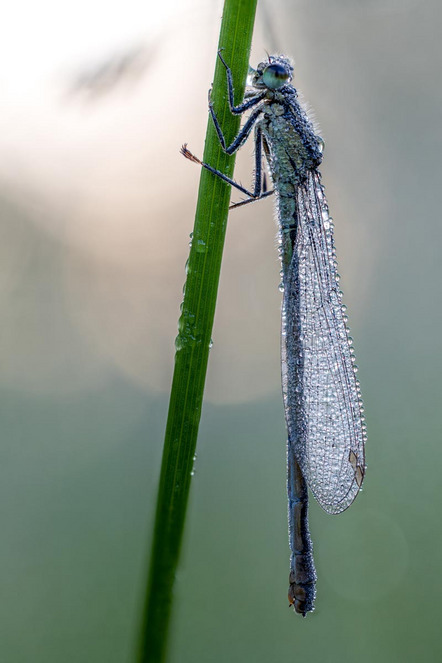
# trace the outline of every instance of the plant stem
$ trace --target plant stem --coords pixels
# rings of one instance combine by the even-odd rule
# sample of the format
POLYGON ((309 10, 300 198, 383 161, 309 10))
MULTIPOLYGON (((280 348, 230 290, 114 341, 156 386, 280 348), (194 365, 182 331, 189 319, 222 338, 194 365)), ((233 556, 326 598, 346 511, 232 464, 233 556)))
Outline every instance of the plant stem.
MULTIPOLYGON (((166 660, 167 637, 173 598, 173 588, 182 540, 199 424, 225 235, 230 195, 230 186, 202 168, 192 243, 188 263, 184 298, 176 343, 175 363, 159 485, 149 573, 143 615, 141 636, 138 644, 137 663, 159 663, 166 660)), ((242 100, 247 69, 257 0, 225 0, 219 43, 226 61, 230 65, 236 87, 235 104, 242 100)), ((231 141, 239 129, 240 118, 230 113, 227 101, 226 73, 217 57, 212 96, 215 109, 227 141, 231 141)), ((213 125, 209 117, 204 154, 204 161, 229 176, 233 175, 235 156, 228 156, 222 151, 213 125)), ((183 160, 183 168, 190 165, 183 160)))

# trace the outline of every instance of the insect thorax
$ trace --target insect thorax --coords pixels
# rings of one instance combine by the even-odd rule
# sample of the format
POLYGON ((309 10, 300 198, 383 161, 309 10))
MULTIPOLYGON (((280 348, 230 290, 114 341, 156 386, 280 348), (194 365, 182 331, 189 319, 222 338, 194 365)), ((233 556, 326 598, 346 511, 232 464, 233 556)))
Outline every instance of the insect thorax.
POLYGON ((316 169, 322 161, 323 142, 321 137, 316 134, 312 124, 296 99, 296 93, 275 93, 263 106, 263 115, 259 123, 270 152, 270 168, 273 180, 279 194, 283 193, 278 188, 278 184, 298 184, 305 181, 308 172, 316 169))

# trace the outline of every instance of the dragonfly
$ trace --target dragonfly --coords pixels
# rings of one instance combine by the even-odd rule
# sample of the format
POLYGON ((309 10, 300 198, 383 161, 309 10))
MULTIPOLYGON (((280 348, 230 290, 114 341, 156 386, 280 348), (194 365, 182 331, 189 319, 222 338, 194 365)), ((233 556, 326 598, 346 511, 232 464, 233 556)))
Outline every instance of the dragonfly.
POLYGON ((283 55, 272 55, 249 72, 250 87, 241 103, 235 107, 232 71, 219 50, 218 55, 226 71, 228 99, 231 113, 240 115, 253 109, 237 136, 227 145, 209 93, 209 110, 222 148, 230 156, 241 147, 254 129, 255 175, 253 190, 249 190, 195 156, 183 145, 182 154, 211 172, 248 197, 230 207, 237 207, 275 194, 278 220, 278 234, 282 281, 281 366, 283 395, 287 433, 287 480, 289 541, 291 553, 288 598, 296 613, 304 616, 314 610, 317 577, 308 520, 308 487, 324 511, 330 514, 339 514, 350 506, 360 491, 366 470, 365 461, 366 424, 352 341, 349 332, 346 308, 342 301, 334 242, 334 227, 318 168, 322 162, 324 143, 299 99, 297 90, 291 83, 294 71, 290 59, 283 55), (274 189, 267 190, 262 164, 265 158, 274 189))

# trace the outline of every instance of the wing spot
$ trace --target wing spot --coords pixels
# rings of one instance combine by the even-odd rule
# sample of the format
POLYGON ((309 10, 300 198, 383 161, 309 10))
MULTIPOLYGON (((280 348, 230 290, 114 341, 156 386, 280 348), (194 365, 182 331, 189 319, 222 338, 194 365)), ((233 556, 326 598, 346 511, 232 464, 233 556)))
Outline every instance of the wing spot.
POLYGON ((362 484, 364 476, 364 471, 362 467, 358 464, 358 460, 356 454, 351 450, 350 450, 348 459, 355 473, 355 479, 358 486, 360 488, 362 484))

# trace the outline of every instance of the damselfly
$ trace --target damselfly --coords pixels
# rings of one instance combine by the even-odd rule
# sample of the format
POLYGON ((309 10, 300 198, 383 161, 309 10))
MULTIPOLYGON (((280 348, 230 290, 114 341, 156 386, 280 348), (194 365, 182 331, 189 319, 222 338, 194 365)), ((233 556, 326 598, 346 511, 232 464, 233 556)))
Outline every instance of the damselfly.
POLYGON ((297 90, 291 85, 293 67, 286 56, 271 56, 251 72, 251 90, 245 94, 243 103, 235 107, 232 72, 220 54, 227 76, 228 97, 231 112, 238 115, 255 108, 233 142, 227 146, 209 95, 209 108, 222 148, 229 155, 240 148, 255 127, 255 181, 253 191, 249 191, 208 164, 201 162, 183 146, 182 153, 249 197, 232 208, 276 193, 279 227, 279 248, 282 267, 282 383, 288 438, 288 515, 291 556, 289 585, 289 600, 296 612, 305 615, 314 608, 316 577, 308 519, 308 486, 323 509, 330 514, 338 514, 350 506, 361 487, 365 471, 364 448, 366 433, 359 381, 355 376, 354 352, 347 324, 346 308, 342 303, 333 237, 333 227, 318 168, 322 160, 323 142, 298 100, 297 90), (262 151, 266 158, 274 188, 268 192, 263 186, 262 151))

